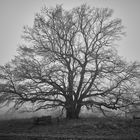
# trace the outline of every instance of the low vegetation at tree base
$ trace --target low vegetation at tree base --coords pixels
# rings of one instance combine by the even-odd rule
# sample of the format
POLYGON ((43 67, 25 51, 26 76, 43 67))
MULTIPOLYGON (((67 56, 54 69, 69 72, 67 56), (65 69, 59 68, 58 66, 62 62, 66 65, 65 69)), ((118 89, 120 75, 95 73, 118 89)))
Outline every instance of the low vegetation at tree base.
MULTIPOLYGON (((59 139, 70 139, 77 140, 78 138, 82 140, 83 139, 90 139, 94 140, 94 138, 98 140, 102 139, 106 139, 106 140, 110 139, 113 140, 122 139, 131 140, 140 138, 140 121, 138 120, 134 120, 119 118, 99 118, 95 117, 97 118, 82 118, 74 120, 61 119, 58 125, 56 118, 52 119, 52 124, 50 125, 33 125, 33 118, 29 119, 20 119, 0 121, 0 132, 1 136, 5 134, 10 137, 10 135, 14 137, 14 138, 18 137, 20 140, 20 136, 24 136, 24 138, 31 138, 27 140, 29 140, 34 139, 33 138, 37 140, 47 140, 47 136, 49 140, 54 139, 54 140, 59 139)), ((12 140, 16 140, 14 139, 9 139, 12 140)))

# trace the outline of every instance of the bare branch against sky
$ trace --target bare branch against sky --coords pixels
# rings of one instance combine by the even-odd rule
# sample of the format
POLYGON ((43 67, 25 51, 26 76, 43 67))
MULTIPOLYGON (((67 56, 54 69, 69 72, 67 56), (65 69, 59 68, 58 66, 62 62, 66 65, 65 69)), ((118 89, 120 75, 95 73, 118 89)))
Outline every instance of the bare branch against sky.
POLYGON ((140 54, 139 56, 140 49, 139 45, 140 35, 139 37, 140 29, 139 27, 140 23, 140 15, 139 17, 140 9, 140 1, 138 0, 85 0, 54 0, 56 1, 48 0, 29 0, 31 1, 25 0, 0 0, 0 64, 4 64, 12 59, 15 54, 16 56, 16 50, 18 46, 22 42, 21 37, 24 25, 31 25, 33 24, 33 20, 35 13, 39 11, 44 4, 48 7, 52 7, 56 5, 57 4, 63 4, 64 8, 71 9, 76 6, 86 3, 89 5, 97 7, 108 7, 114 9, 114 13, 115 17, 117 17, 121 18, 123 23, 126 27, 127 36, 120 41, 118 49, 119 49, 119 54, 130 60, 140 60, 140 54))

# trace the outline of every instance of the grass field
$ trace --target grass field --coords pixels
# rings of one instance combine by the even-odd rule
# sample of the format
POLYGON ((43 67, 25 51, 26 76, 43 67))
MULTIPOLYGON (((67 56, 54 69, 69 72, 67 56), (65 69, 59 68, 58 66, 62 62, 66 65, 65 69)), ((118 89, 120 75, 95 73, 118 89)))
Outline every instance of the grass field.
POLYGON ((6 120, 0 121, 0 140, 53 140, 58 139, 63 140, 67 139, 68 140, 78 140, 76 139, 82 140, 86 139, 95 140, 93 139, 100 140, 119 140, 117 139, 124 140, 122 139, 129 140, 136 140, 140 139, 140 120, 128 120, 117 118, 118 119, 108 118, 82 118, 78 120, 68 120, 64 119, 60 120, 59 125, 56 120, 57 119, 53 119, 53 124, 51 125, 35 125, 33 124, 33 120, 32 118, 30 119, 24 119, 6 120))

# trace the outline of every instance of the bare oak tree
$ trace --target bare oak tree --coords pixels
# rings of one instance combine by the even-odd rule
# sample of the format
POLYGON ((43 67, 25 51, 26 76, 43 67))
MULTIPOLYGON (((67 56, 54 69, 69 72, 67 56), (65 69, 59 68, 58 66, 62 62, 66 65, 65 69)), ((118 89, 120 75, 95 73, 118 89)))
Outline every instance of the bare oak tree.
POLYGON ((10 63, 0 67, 0 103, 4 105, 11 102, 14 102, 14 108, 19 109, 22 105, 30 103, 33 106, 35 111, 42 109, 55 108, 60 107, 66 111, 66 118, 70 119, 79 117, 81 107, 85 106, 88 108, 96 107, 102 110, 105 108, 116 109, 126 106, 134 102, 137 95, 136 83, 140 70, 139 64, 135 62, 131 63, 128 63, 119 56, 114 46, 114 42, 122 37, 124 33, 122 24, 120 19, 113 19, 112 15, 113 11, 107 8, 92 8, 86 5, 81 6, 68 11, 63 9, 62 6, 57 6, 49 9, 45 7, 42 9, 41 13, 36 14, 33 27, 24 26, 24 33, 23 37, 28 43, 20 46, 18 50, 19 55, 14 58, 10 63))

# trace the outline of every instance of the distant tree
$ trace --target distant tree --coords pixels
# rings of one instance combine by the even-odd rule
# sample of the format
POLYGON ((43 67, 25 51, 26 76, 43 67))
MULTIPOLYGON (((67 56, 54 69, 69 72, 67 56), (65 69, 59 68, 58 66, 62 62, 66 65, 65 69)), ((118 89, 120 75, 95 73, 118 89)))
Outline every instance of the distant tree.
POLYGON ((120 39, 124 34, 123 27, 120 19, 113 19, 112 16, 113 10, 106 8, 92 8, 86 5, 81 5, 81 6, 68 11, 63 9, 62 6, 57 5, 55 8, 43 8, 41 12, 35 16, 33 27, 24 26, 24 33, 23 37, 28 43, 20 46, 18 50, 19 55, 17 55, 10 63, 0 67, 0 100, 1 104, 6 104, 12 102, 14 103, 14 108, 18 109, 24 105, 30 104, 33 105, 34 111, 42 109, 56 108, 59 107, 66 112, 66 118, 71 119, 79 117, 80 110, 84 105, 88 108, 96 107, 103 111, 104 108, 113 109, 118 109, 133 103, 138 93, 136 87, 136 81, 140 74, 140 66, 137 62, 128 63, 118 56, 117 52, 114 46, 114 41, 120 39))

